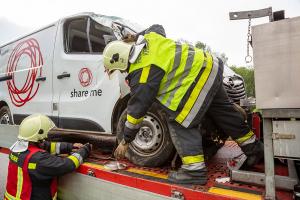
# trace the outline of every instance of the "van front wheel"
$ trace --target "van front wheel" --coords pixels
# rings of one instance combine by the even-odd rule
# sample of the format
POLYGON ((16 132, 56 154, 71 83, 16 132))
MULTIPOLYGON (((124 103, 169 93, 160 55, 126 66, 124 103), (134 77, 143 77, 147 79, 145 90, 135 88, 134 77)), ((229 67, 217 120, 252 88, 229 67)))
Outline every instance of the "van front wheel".
POLYGON ((8 107, 9 106, 4 106, 0 108, 0 124, 13 124, 11 113, 8 107))
MULTIPOLYGON (((165 114, 159 109, 154 104, 148 112, 143 121, 140 129, 136 136, 135 140, 130 143, 128 152, 126 153, 126 157, 132 162, 137 165, 141 166, 154 167, 160 166, 166 163, 174 154, 175 150, 170 137, 169 131, 165 114)), ((127 113, 125 109, 121 115, 118 122, 117 130, 117 134, 118 142, 122 141, 124 127, 125 125, 127 113)))

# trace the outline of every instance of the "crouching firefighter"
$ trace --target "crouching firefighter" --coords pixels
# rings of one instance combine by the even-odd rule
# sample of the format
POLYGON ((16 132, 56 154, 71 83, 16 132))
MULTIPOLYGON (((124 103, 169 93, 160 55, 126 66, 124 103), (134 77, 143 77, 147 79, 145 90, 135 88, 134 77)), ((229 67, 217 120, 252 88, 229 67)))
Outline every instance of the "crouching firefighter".
POLYGON ((44 141, 51 129, 55 127, 54 123, 46 116, 39 114, 34 114, 24 119, 20 125, 19 130, 18 141, 10 148, 8 172, 5 196, 4 200, 53 200, 57 198, 57 182, 56 177, 74 171, 83 161, 88 156, 92 146, 88 144, 83 145, 79 143, 74 144, 61 142, 61 143, 48 142, 44 141), (72 154, 65 158, 56 156, 58 154, 72 154))
POLYGON ((168 123, 172 140, 175 147, 182 160, 182 165, 179 170, 170 172, 168 176, 168 180, 175 183, 194 184, 206 184, 207 180, 207 169, 204 160, 202 144, 202 138, 198 128, 203 118, 204 114, 208 115, 221 130, 237 142, 247 157, 245 164, 251 166, 257 163, 263 156, 263 144, 257 140, 254 134, 247 125, 242 114, 238 111, 228 97, 222 85, 223 64, 221 60, 209 53, 195 47, 189 44, 181 44, 165 37, 165 32, 162 26, 158 25, 153 25, 138 36, 135 43, 127 43, 123 41, 114 41, 109 43, 104 50, 104 65, 109 75, 115 70, 128 73, 127 79, 131 90, 130 97, 127 107, 127 119, 123 133, 123 139, 115 151, 115 155, 118 159, 124 157, 129 145, 134 139, 148 110, 156 100, 166 111, 169 117, 168 123))

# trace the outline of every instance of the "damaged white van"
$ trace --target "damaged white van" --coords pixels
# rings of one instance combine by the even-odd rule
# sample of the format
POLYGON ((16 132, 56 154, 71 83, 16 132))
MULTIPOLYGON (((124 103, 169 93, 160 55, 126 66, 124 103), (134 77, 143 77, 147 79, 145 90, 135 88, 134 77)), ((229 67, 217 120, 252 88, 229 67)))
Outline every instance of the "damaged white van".
MULTIPOLYGON (((103 16, 92 13, 84 13, 61 19, 50 25, 0 47, 0 124, 18 124, 27 116, 34 113, 42 113, 48 115, 55 123, 60 128, 106 132, 114 134, 120 134, 125 122, 126 105, 129 98, 129 89, 122 74, 115 74, 110 81, 104 70, 102 52, 109 41, 121 38, 128 33, 135 33, 143 30, 140 26, 118 17, 103 16)), ((127 157, 134 163, 145 166, 157 166, 161 165, 174 155, 174 149, 169 135, 169 131, 164 114, 160 109, 152 108, 144 119, 142 128, 134 141, 131 145, 127 157)), ((240 76, 233 73, 229 77, 225 75, 227 83, 230 79, 230 89, 237 100, 245 98, 244 83, 240 76), (235 83, 238 89, 235 95, 235 83)))

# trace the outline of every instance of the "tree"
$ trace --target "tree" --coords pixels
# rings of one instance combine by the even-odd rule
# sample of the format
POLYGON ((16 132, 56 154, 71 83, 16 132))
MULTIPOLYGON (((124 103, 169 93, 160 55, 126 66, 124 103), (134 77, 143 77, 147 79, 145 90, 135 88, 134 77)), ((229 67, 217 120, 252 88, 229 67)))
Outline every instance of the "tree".
POLYGON ((211 51, 210 45, 209 47, 207 44, 200 41, 198 41, 195 43, 195 47, 203 50, 204 51, 212 52, 211 51))
POLYGON ((207 44, 200 41, 198 41, 195 43, 195 47, 211 53, 214 53, 216 55, 220 58, 221 58, 224 64, 227 64, 228 58, 225 53, 221 53, 212 51, 209 45, 207 45, 207 44))
POLYGON ((181 44, 187 43, 185 44, 193 44, 191 42, 183 38, 180 38, 176 41, 181 44))
POLYGON ((219 56, 221 60, 222 60, 225 65, 227 65, 228 58, 225 53, 221 53, 219 56))
POLYGON ((195 47, 199 48, 200 49, 205 50, 207 45, 204 43, 200 41, 198 41, 195 43, 195 47))
POLYGON ((243 67, 231 66, 230 68, 236 73, 242 76, 245 82, 246 92, 248 97, 253 96, 251 97, 255 97, 255 91, 254 74, 254 68, 252 67, 243 67))

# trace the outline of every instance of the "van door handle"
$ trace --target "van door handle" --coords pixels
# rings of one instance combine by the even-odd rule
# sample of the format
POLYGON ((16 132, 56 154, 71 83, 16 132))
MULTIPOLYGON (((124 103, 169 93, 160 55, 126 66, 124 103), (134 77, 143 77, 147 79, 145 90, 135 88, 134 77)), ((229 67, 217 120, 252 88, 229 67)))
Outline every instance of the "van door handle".
POLYGON ((65 78, 70 77, 70 73, 64 72, 56 77, 58 78, 56 79, 61 79, 65 78))
POLYGON ((41 77, 41 76, 35 79, 37 80, 34 81, 38 82, 41 81, 45 81, 46 79, 46 77, 41 77))
POLYGON ((0 82, 10 80, 12 79, 12 75, 8 75, 6 76, 0 77, 0 82))

